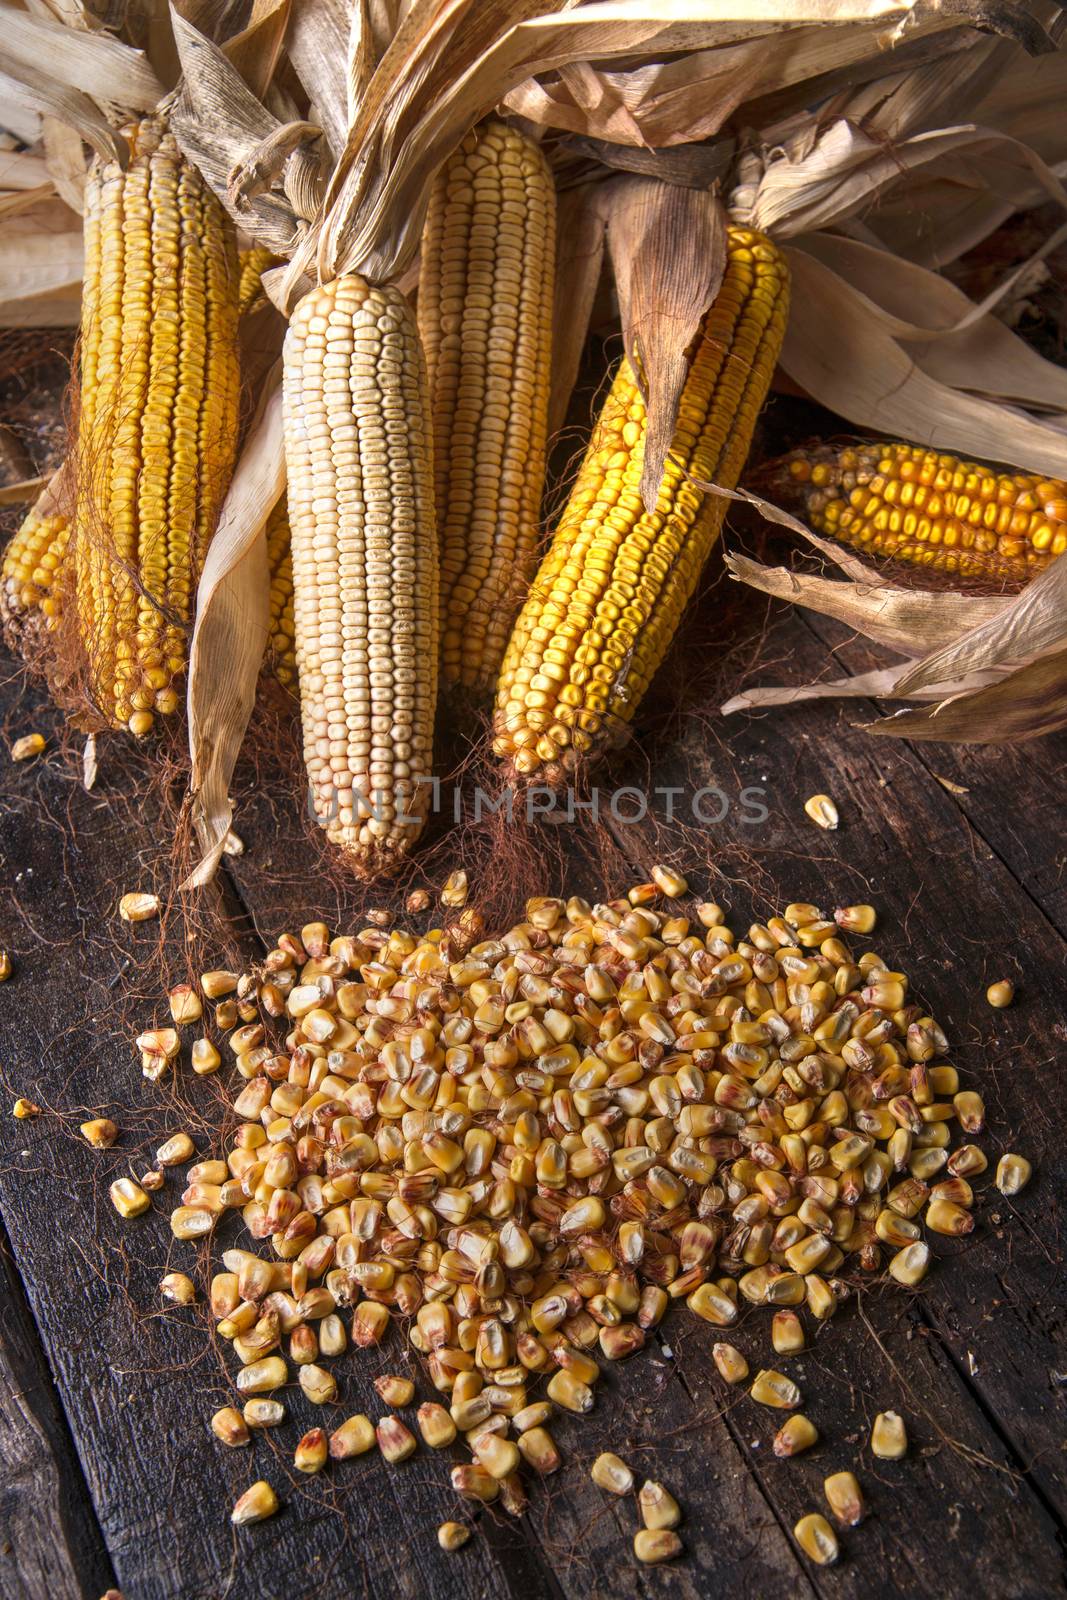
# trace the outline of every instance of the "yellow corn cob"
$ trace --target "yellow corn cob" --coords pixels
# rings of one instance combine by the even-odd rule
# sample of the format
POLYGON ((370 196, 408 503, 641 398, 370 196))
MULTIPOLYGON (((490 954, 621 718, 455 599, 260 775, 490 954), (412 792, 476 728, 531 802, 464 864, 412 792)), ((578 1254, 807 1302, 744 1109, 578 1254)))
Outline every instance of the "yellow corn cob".
POLYGON ((37 638, 39 629, 53 630, 59 618, 62 601, 61 579, 65 570, 70 528, 69 519, 59 514, 38 515, 31 510, 7 546, 0 571, 0 621, 10 642, 17 646, 37 638))
POLYGON ((275 677, 288 688, 296 682, 296 668, 292 565, 287 503, 284 495, 276 504, 267 522, 266 530, 270 579, 270 634, 268 646, 268 655, 275 677))
POLYGON ((1033 474, 1008 474, 915 445, 873 442, 844 447, 819 447, 793 453, 771 474, 771 490, 798 504, 812 528, 865 552, 972 577, 1023 582, 1067 549, 1067 483, 1033 474))
POLYGON ((788 304, 787 267, 776 247, 759 233, 731 227, 725 280, 695 343, 674 437, 653 515, 643 509, 640 492, 647 415, 631 369, 624 358, 598 421, 567 507, 515 626, 498 683, 494 750, 509 759, 517 775, 557 781, 561 772, 605 747, 631 718, 671 641, 723 522, 727 501, 686 481, 690 477, 733 488, 743 466, 784 333, 788 304))
POLYGON ((174 680, 183 669, 196 579, 232 469, 238 430, 237 262, 234 230, 219 203, 161 125, 151 118, 128 130, 132 156, 125 172, 114 162, 94 161, 87 184, 74 541, 79 627, 87 655, 91 694, 108 721, 141 735, 152 727, 154 712, 171 712, 179 702, 174 680))
POLYGON ((428 810, 431 761, 438 664, 438 553, 434 518, 431 431, 425 369, 413 313, 401 292, 349 275, 306 294, 291 316, 284 355, 284 418, 298 667, 305 757, 313 806, 330 839, 344 849, 359 872, 369 875, 395 868, 417 835, 428 810))
POLYGON ((264 272, 279 264, 279 258, 266 246, 256 246, 240 253, 239 266, 238 309, 241 316, 268 303, 267 297, 262 288, 262 277, 264 272))
POLYGON ((441 555, 440 617, 443 685, 489 691, 494 686, 514 616, 526 592, 536 558, 540 505, 545 473, 555 255, 555 193, 552 177, 536 143, 495 119, 469 134, 434 182, 423 236, 417 317, 426 355, 434 428, 435 500, 441 555))

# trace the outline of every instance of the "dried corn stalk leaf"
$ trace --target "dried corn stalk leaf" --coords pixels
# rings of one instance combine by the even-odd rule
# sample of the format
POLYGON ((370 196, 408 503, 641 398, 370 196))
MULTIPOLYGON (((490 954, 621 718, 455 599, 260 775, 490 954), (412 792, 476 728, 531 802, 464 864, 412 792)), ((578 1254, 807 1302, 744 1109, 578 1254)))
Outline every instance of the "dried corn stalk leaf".
POLYGON ((1067 647, 1067 558, 1061 556, 1010 600, 1000 601, 993 615, 928 655, 903 678, 901 688, 904 693, 957 677, 977 667, 998 668, 1051 654, 1067 647))
POLYGON ((344 149, 352 110, 349 99, 348 64, 351 31, 363 28, 363 0, 349 8, 343 0, 299 0, 293 9, 286 45, 290 61, 321 121, 332 156, 336 159, 344 149))
MULTIPOLYGON (((920 650, 928 649, 945 636, 944 592, 892 588, 871 575, 871 581, 846 583, 784 568, 768 568, 737 554, 728 554, 725 561, 731 575, 759 591, 830 616, 888 648, 911 655, 920 650)), ((997 615, 1004 602, 977 597, 952 597, 972 601, 978 619, 997 615)), ((937 682, 950 681, 943 673, 937 682)))
POLYGON ((3 99, 5 125, 16 132, 16 122, 25 127, 27 117, 31 119, 29 138, 36 140, 40 132, 39 118, 52 115, 71 127, 105 159, 124 165, 128 158, 127 142, 114 131, 104 114, 84 92, 70 87, 28 65, 11 66, 0 47, 0 93, 3 99))
POLYGON ((134 111, 146 111, 157 105, 165 90, 142 52, 123 43, 108 32, 84 30, 40 15, 33 15, 5 3, 0 6, 0 64, 10 76, 33 87, 42 74, 58 88, 73 90, 99 104, 114 103, 134 111))
POLYGON ((994 683, 923 710, 902 711, 879 722, 865 725, 866 731, 881 735, 927 741, 945 741, 980 744, 1024 742, 1067 728, 1067 648, 1031 662, 994 683))
MULTIPOLYGON (((284 126, 256 99, 221 49, 174 12, 172 20, 183 73, 182 87, 171 108, 170 123, 179 145, 223 203, 228 204, 230 177, 262 143, 284 126)), ((288 199, 267 191, 244 197, 229 206, 240 225, 279 255, 287 253, 292 244, 297 222, 288 199)))
MULTIPOLYGON (((911 664, 907 662, 894 667, 874 669, 842 679, 830 679, 797 686, 766 686, 743 690, 720 705, 721 714, 728 715, 743 711, 782 708, 824 699, 891 698, 898 694, 897 683, 911 664)), ((976 674, 964 684, 935 687, 915 694, 916 701, 944 701, 945 695, 978 688, 999 681, 998 675, 991 673, 986 675, 976 674)))
POLYGON ((81 231, 56 232, 48 230, 20 231, 8 219, 0 236, 0 328, 72 326, 79 321, 83 264, 83 239, 81 231))
POLYGON ((47 170, 56 190, 72 211, 79 215, 83 212, 87 171, 82 142, 75 130, 51 117, 43 117, 42 122, 42 139, 47 170))
MULTIPOLYGON (((857 240, 822 233, 803 237, 800 246, 869 299, 882 312, 877 321, 909 353, 928 376, 953 387, 1039 409, 1067 413, 1067 371, 1046 360, 989 312, 987 307, 1008 290, 1023 268, 1008 274, 993 295, 979 306, 939 274, 857 240)), ((1062 231, 1056 230, 1042 254, 1054 246, 1062 231)))
MULTIPOLYGON (((291 0, 255 0, 249 22, 241 31, 223 42, 222 48, 253 94, 263 100, 281 63, 292 10, 291 0)), ((305 5, 297 7, 299 12, 311 8, 305 5)))
POLYGON ((721 285, 726 263, 726 216, 720 201, 710 193, 665 184, 657 180, 634 176, 613 180, 609 187, 607 237, 619 300, 625 349, 645 399, 648 416, 641 494, 647 511, 653 512, 677 420, 678 405, 689 370, 688 350, 721 285))
POLYGON ((555 434, 564 423, 579 368, 602 270, 607 219, 603 183, 590 183, 566 191, 559 197, 557 219, 557 255, 553 313, 552 360, 548 421, 549 435, 555 434))
POLYGON ((182 887, 199 887, 213 879, 233 817, 229 788, 254 701, 269 630, 269 578, 264 531, 266 519, 285 487, 280 366, 276 366, 265 382, 257 416, 239 460, 204 565, 197 593, 196 617, 190 650, 188 700, 192 818, 202 857, 182 887))
POLYGON ((1002 461, 1054 476, 1067 476, 1067 434, 1051 425, 929 377, 889 331, 874 302, 804 250, 791 246, 786 252, 792 274, 795 303, 804 307, 805 315, 790 318, 780 360, 784 371, 816 400, 855 423, 943 450, 960 452, 980 460, 1002 461))

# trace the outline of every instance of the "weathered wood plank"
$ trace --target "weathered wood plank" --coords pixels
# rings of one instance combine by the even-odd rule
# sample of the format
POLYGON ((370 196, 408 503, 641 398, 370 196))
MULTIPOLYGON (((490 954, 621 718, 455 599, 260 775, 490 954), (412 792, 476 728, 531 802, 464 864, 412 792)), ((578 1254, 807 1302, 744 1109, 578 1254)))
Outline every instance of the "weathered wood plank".
POLYGON ((0 1592, 11 1600, 97 1600, 114 1578, 72 1441, 12 1258, 6 1233, 0 1225, 0 1304, 3 1308, 3 1330, 0 1347, 0 1592))
MULTIPOLYGON (((1032 1388, 1033 1363, 1052 1360, 1054 1327, 1029 1340, 1014 1377, 1003 1373, 1016 1331, 991 1332, 982 1319, 1000 1308, 983 1307, 969 1329, 972 1345, 961 1345, 957 1329, 931 1315, 926 1302, 951 1282, 953 1317, 972 1302, 971 1254, 988 1251, 1024 1302, 1037 1287, 1042 1263, 1016 1245, 1008 1274, 1004 1240, 988 1227, 962 1248, 935 1241, 938 1253, 967 1255, 967 1261, 944 1266, 904 1314, 899 1295, 877 1300, 866 1313, 873 1333, 850 1307, 820 1336, 821 1373, 834 1376, 834 1404, 821 1403, 833 1465, 845 1465, 864 1442, 875 1410, 895 1406, 914 1414, 915 1460, 899 1469, 908 1507, 907 1539, 849 1540, 849 1578, 876 1589, 891 1571, 905 1593, 935 1551, 945 1572, 945 1593, 965 1593, 974 1550, 992 1529, 994 1556, 983 1566, 983 1594, 1038 1594, 1055 1579, 1056 1520, 1041 1505, 1047 1485, 1031 1471, 1035 1449, 1023 1449, 1023 1433, 1035 1427, 1048 1451, 1056 1423, 1032 1388), (965 1353, 973 1347, 988 1373, 1000 1372, 998 1395, 1027 1421, 1001 1438, 985 1413, 990 1397, 975 1389, 965 1353), (945 1507, 968 1507, 947 1558, 941 1551, 945 1507), (1035 1570, 1013 1534, 1023 1522, 1031 1529, 1025 1548, 1042 1552, 1035 1570), (898 1351, 894 1358, 878 1351, 875 1334, 898 1351), (1031 1393, 1023 1393, 1025 1371, 1031 1371, 1031 1393)), ((735 799, 746 786, 763 788, 771 815, 759 829, 742 821, 741 806, 712 830, 677 829, 676 843, 683 866, 699 860, 741 927, 795 897, 840 903, 870 894, 882 910, 885 953, 908 965, 925 995, 949 1021, 988 1024, 991 1014, 967 987, 967 955, 953 980, 942 946, 961 930, 968 937, 980 900, 964 869, 972 844, 951 803, 905 750, 894 753, 851 731, 841 712, 822 707, 816 727, 789 741, 759 719, 736 722, 727 752, 683 736, 654 745, 656 782, 678 787, 682 811, 699 783, 718 781, 735 799), (949 881, 908 916, 925 878, 911 845, 929 788, 937 854, 961 867, 963 893, 949 881), (838 836, 821 834, 802 814, 803 798, 823 786, 847 803, 846 823, 838 836), (889 773, 897 794, 888 810, 879 779, 889 773)), ((762 1451, 751 1453, 742 1430, 725 1442, 717 1428, 722 1399, 707 1360, 696 1376, 686 1367, 653 1406, 658 1434, 684 1441, 662 1473, 686 1495, 692 1522, 723 1519, 709 1472, 726 1479, 754 1474, 766 1512, 756 1546, 765 1548, 768 1526, 789 1530, 795 1517, 820 1505, 819 1450, 803 1464, 767 1461, 767 1417, 762 1417, 762 1451)), ((315 912, 313 855, 300 821, 280 810, 274 793, 243 808, 238 826, 253 848, 230 866, 260 926, 295 925, 315 912)), ((599 848, 581 829, 563 830, 580 892, 618 892, 663 854, 665 835, 646 826, 616 827, 615 878, 605 885, 592 878, 599 848)), ((779 625, 774 644, 798 657, 799 670, 822 670, 827 658, 795 617, 779 625)), ((632 1402, 589 1418, 590 1451, 620 1444, 615 1418, 633 1416, 632 1402)), ((1035 912, 1008 873, 1001 869, 992 893, 1026 929, 1035 912)), ((367 893, 353 884, 336 899, 342 927, 357 924, 367 893)), ((582 1510, 564 1549, 567 1569, 582 1558, 591 1531, 582 1510)), ((642 752, 632 749, 602 783, 641 782, 642 752)), ((547 1496, 539 1525, 543 1541, 562 1537, 556 1510, 563 1493, 547 1496)), ((767 1330, 753 1320, 753 1367, 772 1360, 767 1330)), ((697 1336, 672 1322, 664 1337, 687 1348, 697 1336)), ((844 1593, 834 1574, 811 1577, 819 1592, 844 1593)), ((558 862, 549 861, 547 889, 559 891, 558 862)), ((607 1381, 627 1385, 641 1359, 607 1381)), ((877 1464, 892 1506, 893 1475, 877 1464)), ((640 1446, 655 1460, 654 1444, 646 1435, 640 1446)))

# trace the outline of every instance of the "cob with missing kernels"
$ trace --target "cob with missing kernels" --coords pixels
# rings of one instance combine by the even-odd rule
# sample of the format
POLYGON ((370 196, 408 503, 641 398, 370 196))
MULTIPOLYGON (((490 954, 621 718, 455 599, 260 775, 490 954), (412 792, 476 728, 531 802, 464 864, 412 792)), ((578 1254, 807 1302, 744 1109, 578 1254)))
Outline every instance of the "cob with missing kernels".
POLYGON ((768 473, 770 492, 797 506, 812 528, 870 555, 886 557, 968 577, 1022 584, 1067 549, 1067 483, 1026 473, 1005 473, 916 445, 874 442, 840 447, 818 446, 792 453, 768 473))
POLYGON ((270 630, 268 642, 268 662, 279 682, 288 687, 296 682, 295 636, 292 566, 289 523, 286 498, 282 496, 273 508, 266 525, 267 550, 270 579, 270 630))
POLYGON ((69 543, 70 524, 67 517, 57 512, 40 515, 34 510, 29 513, 5 549, 0 574, 0 623, 9 642, 15 649, 39 644, 41 630, 53 630, 60 617, 63 597, 61 584, 69 543))
POLYGON ((489 692, 495 683, 515 614, 525 595, 536 558, 540 505, 545 473, 555 257, 555 195, 552 177, 538 146, 520 132, 495 119, 470 133, 439 174, 432 189, 422 245, 417 318, 426 356, 434 425, 435 495, 440 551, 440 618, 443 686, 489 692))
POLYGON ((630 720, 673 637, 724 519, 727 500, 700 488, 694 479, 732 489, 740 474, 781 346, 788 308, 788 271, 779 250, 761 234, 731 227, 724 281, 695 342, 674 436, 653 513, 645 511, 640 494, 646 426, 646 411, 628 360, 623 359, 593 434, 573 491, 511 636, 497 688, 494 747, 519 776, 551 782, 612 742, 630 720))
POLYGON ((157 714, 173 711, 180 700, 176 680, 183 670, 198 573, 228 484, 237 443, 239 397, 237 259, 234 229, 215 197, 160 122, 150 117, 127 131, 131 156, 125 171, 115 161, 94 160, 87 182, 75 510, 72 528, 79 632, 87 659, 90 696, 109 723, 144 735, 157 714))
POLYGON ((370 876, 395 869, 417 836, 428 810, 438 663, 438 554, 434 515, 431 434, 425 367, 413 314, 402 293, 351 274, 307 293, 292 313, 284 356, 284 419, 298 668, 305 758, 314 813, 360 874, 370 876))

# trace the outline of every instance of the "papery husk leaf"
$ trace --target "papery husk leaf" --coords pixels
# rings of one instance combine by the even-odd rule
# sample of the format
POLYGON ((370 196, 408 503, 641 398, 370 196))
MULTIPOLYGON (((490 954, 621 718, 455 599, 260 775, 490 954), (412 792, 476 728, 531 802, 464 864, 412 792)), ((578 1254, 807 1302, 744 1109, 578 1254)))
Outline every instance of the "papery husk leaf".
POLYGON ((0 506, 18 505, 35 500, 48 487, 51 480, 49 475, 40 475, 0 486, 0 506))
POLYGON ((52 117, 43 117, 42 122, 42 137, 47 169, 57 192, 70 208, 78 215, 83 214, 87 171, 81 138, 72 128, 52 117))
POLYGON ((726 178, 736 153, 736 140, 730 136, 723 136, 708 143, 652 149, 618 145, 604 140, 575 135, 561 137, 553 153, 557 187, 562 190, 574 182, 585 182, 596 176, 603 177, 603 169, 627 172, 690 188, 705 190, 726 178))
POLYGON ((8 219, 0 236, 0 327, 9 328, 70 326, 79 322, 83 265, 83 239, 81 231, 21 231, 8 219))
POLYGON ((854 423, 932 447, 1060 477, 1067 475, 1067 435, 1047 423, 939 382, 928 375, 886 329, 883 316, 873 302, 807 252, 787 246, 786 253, 793 279, 793 303, 804 311, 790 319, 780 360, 783 370, 813 398, 854 423))
POLYGON ((228 790, 254 703, 269 632, 269 583, 265 531, 266 518, 284 489, 285 471, 282 426, 281 365, 276 366, 265 383, 257 415, 239 459, 200 578, 190 654, 187 701, 191 776, 192 819, 202 857, 182 887, 191 888, 207 884, 216 872, 233 815, 228 790))
MULTIPOLYGON (((946 624, 943 604, 946 592, 894 588, 878 580, 874 573, 866 583, 831 580, 819 575, 780 567, 768 568, 738 553, 728 553, 725 558, 730 575, 762 592, 835 618, 869 639, 905 655, 928 650, 953 627, 966 628, 993 620, 1005 603, 1002 599, 959 595, 952 598, 972 602, 964 611, 965 622, 958 612, 964 608, 948 607, 954 617, 946 624)), ((937 681, 948 681, 943 672, 937 681)))
POLYGON ((564 424, 577 376, 603 266, 607 219, 603 183, 593 183, 563 192, 558 201, 556 237, 556 270, 553 311, 552 355, 548 420, 549 435, 554 435, 564 424))
MULTIPOLYGON (((52 79, 43 71, 39 72, 27 65, 18 67, 18 75, 0 70, 0 94, 3 98, 5 124, 12 129, 19 109, 39 119, 50 115, 67 124, 105 160, 112 160, 124 167, 128 160, 128 143, 113 128, 105 115, 88 95, 52 79)), ((31 136, 34 140, 40 136, 40 122, 36 121, 31 136)), ((0 69, 6 64, 0 47, 0 69)))
POLYGON ((261 100, 265 97, 283 57, 283 50, 291 12, 291 0, 255 0, 250 21, 243 31, 224 41, 221 47, 252 93, 261 100))
POLYGON ((915 666, 902 683, 903 690, 910 691, 962 675, 975 667, 987 668, 1022 662, 1067 648, 1067 558, 1060 556, 1043 572, 1033 578, 1017 596, 1001 604, 995 615, 933 652, 915 666))
POLYGON ((332 156, 336 160, 344 150, 349 128, 351 110, 349 102, 348 69, 350 23, 349 9, 344 0, 299 0, 294 8, 287 40, 287 50, 294 69, 321 121, 332 156))
POLYGON ((5 72, 34 89, 42 75, 53 85, 73 90, 99 103, 114 103, 135 111, 146 111, 157 105, 165 90, 142 51, 133 49, 105 31, 83 31, 42 16, 33 16, 0 0, 0 64, 5 72))
POLYGON ((825 234, 805 235, 797 244, 887 313, 879 322, 931 377, 954 387, 1027 406, 1058 411, 1067 421, 1067 371, 1044 358, 984 308, 1000 299, 1029 263, 1007 275, 994 293, 979 306, 941 275, 885 251, 844 237, 825 234))
MULTIPOLYGON (((876 669, 841 679, 824 680, 802 685, 756 687, 734 695, 720 706, 721 713, 728 716, 737 712, 783 707, 825 699, 892 698, 898 693, 897 683, 910 664, 906 662, 901 665, 876 669)), ((976 674, 965 683, 943 686, 919 692, 910 697, 918 701, 931 700, 942 701, 946 694, 965 692, 999 680, 998 674, 976 674)))
MULTIPOLYGON (((729 491, 693 477, 694 485, 755 508, 764 518, 792 532, 852 580, 849 584, 828 583, 822 578, 808 592, 826 602, 825 606, 812 599, 811 608, 840 618, 875 640, 911 655, 924 652, 943 641, 947 632, 952 638, 990 619, 1011 602, 1004 597, 972 595, 951 590, 931 591, 897 588, 887 583, 880 572, 842 544, 820 537, 792 514, 744 486, 729 491), (849 611, 849 592, 862 589, 870 593, 872 600, 860 610, 849 611), (929 599, 937 600, 937 620, 930 616, 929 599)), ((743 580, 786 598, 795 598, 794 592, 767 588, 768 574, 774 574, 775 585, 798 581, 803 585, 811 575, 784 569, 768 569, 743 557, 727 554, 726 559, 742 577, 741 564, 746 568, 743 580)))
POLYGON ((723 279, 727 253, 726 215, 719 199, 710 193, 668 185, 653 179, 633 176, 614 180, 609 188, 607 238, 615 276, 626 352, 642 392, 648 415, 641 493, 647 512, 654 511, 665 462, 676 429, 678 406, 689 370, 689 351, 703 317, 715 299, 723 279))
POLYGON ((300 246, 294 272, 306 273, 313 264, 323 280, 354 270, 381 282, 402 272, 418 247, 430 180, 466 130, 528 76, 560 71, 572 64, 681 53, 719 42, 753 41, 754 57, 768 37, 818 23, 819 50, 833 53, 840 29, 826 24, 878 22, 879 28, 867 47, 876 51, 893 40, 896 22, 907 21, 910 35, 958 26, 971 12, 875 0, 755 0, 734 7, 727 22, 715 0, 663 0, 654 9, 648 0, 621 0, 560 11, 549 3, 542 8, 552 14, 530 15, 536 7, 514 0, 438 0, 414 5, 370 85, 327 197, 327 215, 318 237, 300 246))
POLYGON ((966 693, 926 710, 904 711, 865 727, 865 731, 883 736, 971 744, 1020 743, 1067 728, 1067 648, 1029 663, 988 686, 966 693))
POLYGON ((910 173, 935 165, 941 173, 964 159, 976 162, 975 174, 986 190, 1017 204, 1021 185, 1030 184, 1063 206, 1065 192, 1060 180, 1032 149, 1008 136, 969 124, 922 133, 894 143, 840 118, 815 136, 816 123, 798 118, 793 150, 779 138, 761 158, 750 156, 739 164, 739 181, 729 201, 735 218, 782 239, 838 225, 854 215, 871 210, 872 203, 910 178, 910 173))
MULTIPOLYGON (((946 35, 961 48, 974 40, 963 32, 970 20, 966 8, 784 4, 731 6, 725 21, 722 6, 685 8, 705 16, 704 27, 693 26, 680 59, 646 62, 628 69, 589 68, 578 78, 565 67, 548 83, 528 79, 505 96, 507 107, 531 121, 618 143, 655 146, 695 142, 713 136, 742 104, 795 87, 798 103, 809 107, 860 73, 883 76, 890 48, 897 45, 905 60, 912 61, 937 49, 943 58, 946 35), (941 43, 923 39, 934 34, 941 43)), ((666 55, 666 43, 632 45, 645 56, 666 55)), ((606 57, 607 50, 592 43, 580 62, 606 57)), ((579 10, 577 18, 608 10, 597 7, 579 10)), ((666 21, 673 9, 663 5, 658 12, 666 21)), ((1028 37, 1046 40, 1040 30, 1028 37)))
POLYGON ((24 216, 57 198, 54 185, 50 181, 34 189, 10 192, 0 196, 0 221, 5 221, 24 216))
POLYGON ((11 151, 5 150, 0 153, 0 190, 32 190, 52 181, 47 159, 43 156, 26 151, 11 151))
POLYGON ((255 97, 219 47, 189 24, 171 5, 172 20, 183 71, 183 83, 170 109, 170 125, 183 152, 200 170, 206 182, 246 232, 278 254, 286 254, 291 247, 297 223, 289 201, 272 193, 258 194, 234 206, 230 203, 228 191, 231 175, 264 142, 282 126, 255 97))
POLYGON ((3 127, 5 131, 28 146, 37 145, 41 138, 42 116, 35 104, 28 98, 23 98, 26 92, 20 83, 0 70, 0 102, 3 106, 3 127))

